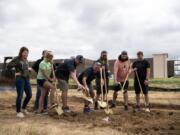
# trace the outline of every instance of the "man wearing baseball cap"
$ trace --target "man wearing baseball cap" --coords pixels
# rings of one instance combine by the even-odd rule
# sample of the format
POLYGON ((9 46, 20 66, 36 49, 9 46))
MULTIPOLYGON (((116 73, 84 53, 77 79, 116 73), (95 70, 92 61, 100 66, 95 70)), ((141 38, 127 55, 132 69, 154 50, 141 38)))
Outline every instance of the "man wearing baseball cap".
POLYGON ((67 104, 67 99, 69 86, 68 82, 69 84, 69 78, 71 77, 75 82, 78 86, 80 88, 84 88, 82 84, 81 85, 77 78, 76 71, 77 66, 83 63, 84 61, 84 59, 82 55, 78 55, 74 58, 64 60, 64 62, 63 63, 59 63, 59 64, 55 73, 58 80, 58 83, 60 87, 60 89, 62 92, 61 99, 62 97, 62 104, 63 104, 62 108, 65 113, 71 112, 67 104))
MULTIPOLYGON (((95 78, 96 80, 96 78, 100 71, 101 65, 101 63, 97 62, 96 61, 93 65, 87 68, 81 73, 80 74, 78 77, 79 82, 85 87, 85 91, 86 95, 91 97, 93 100, 95 95, 93 88, 92 82, 95 78)), ((93 111, 93 109, 92 111, 89 105, 90 103, 87 101, 85 101, 84 112, 84 113, 88 113, 93 111)))
POLYGON ((150 64, 145 58, 144 60, 144 55, 142 51, 138 51, 140 52, 137 52, 137 59, 133 64, 133 68, 135 72, 134 81, 134 86, 136 97, 136 110, 140 110, 140 93, 142 92, 144 94, 146 105, 146 109, 149 113, 150 112, 149 105, 149 97, 148 95, 149 87, 148 87, 150 75, 150 64))

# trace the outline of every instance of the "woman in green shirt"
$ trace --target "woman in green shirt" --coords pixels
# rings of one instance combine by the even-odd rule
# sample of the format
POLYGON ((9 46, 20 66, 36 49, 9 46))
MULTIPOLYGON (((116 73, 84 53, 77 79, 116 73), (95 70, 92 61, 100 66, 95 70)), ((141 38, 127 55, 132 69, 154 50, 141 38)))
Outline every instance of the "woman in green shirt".
POLYGON ((54 100, 54 96, 56 91, 56 87, 55 87, 54 83, 56 80, 54 76, 51 77, 52 71, 53 71, 52 67, 53 68, 52 64, 53 59, 53 55, 51 51, 47 51, 45 58, 40 64, 39 67, 38 76, 37 74, 37 79, 38 85, 39 85, 41 90, 41 94, 40 98, 39 103, 38 113, 44 113, 43 110, 43 103, 45 96, 48 91, 50 91, 50 102, 51 106, 54 106, 55 104, 54 100))

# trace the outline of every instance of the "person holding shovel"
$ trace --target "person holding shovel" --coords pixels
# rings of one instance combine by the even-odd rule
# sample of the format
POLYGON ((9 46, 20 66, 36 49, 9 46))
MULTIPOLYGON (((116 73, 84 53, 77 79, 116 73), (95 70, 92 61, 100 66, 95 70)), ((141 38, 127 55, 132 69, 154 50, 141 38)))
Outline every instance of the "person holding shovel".
POLYGON ((149 111, 150 111, 149 108, 149 98, 148 93, 149 87, 148 87, 150 75, 150 63, 146 60, 144 59, 144 55, 142 51, 139 51, 137 54, 137 59, 133 64, 133 66, 132 66, 135 72, 134 82, 134 86, 136 97, 136 109, 139 110, 140 110, 140 93, 142 92, 144 94, 145 100, 146 110, 149 111))
MULTIPOLYGON (((42 57, 35 62, 32 67, 32 71, 34 71, 34 74, 37 75, 39 70, 39 66, 41 62, 45 59, 47 50, 44 50, 42 53, 42 57)), ((38 84, 37 82, 37 89, 35 98, 34 107, 34 112, 36 113, 38 111, 39 105, 39 101, 41 93, 41 90, 39 85, 38 84)), ((44 113, 47 109, 48 101, 48 96, 49 92, 47 92, 46 96, 45 96, 43 104, 43 107, 44 113)))
POLYGON ((26 116, 23 114, 28 114, 26 108, 32 96, 32 92, 30 82, 30 70, 27 58, 28 58, 29 51, 28 48, 24 47, 22 47, 19 52, 19 55, 13 59, 9 64, 8 62, 7 68, 10 69, 14 67, 15 69, 15 78, 16 76, 15 82, 17 93, 16 103, 16 107, 17 117, 19 118, 23 118, 26 116), (25 90, 26 96, 23 103, 22 105, 23 93, 25 90))
POLYGON ((56 86, 55 88, 54 82, 56 81, 55 76, 51 76, 53 69, 52 70, 53 65, 52 67, 53 61, 53 55, 51 51, 47 51, 46 54, 46 55, 44 59, 39 65, 39 69, 37 77, 37 82, 41 90, 41 94, 40 96, 39 103, 38 114, 42 114, 46 113, 43 109, 43 105, 44 99, 48 91, 50 91, 50 104, 51 104, 50 108, 54 107, 56 105, 54 100, 55 98, 56 86))
MULTIPOLYGON (((93 90, 93 87, 92 82, 97 76, 99 72, 101 67, 101 63, 97 62, 96 62, 93 64, 94 65, 86 69, 80 74, 78 78, 79 82, 83 85, 85 89, 84 88, 85 95, 88 97, 92 97, 90 98, 94 99, 95 94, 93 90)), ((88 113, 93 111, 91 109, 89 106, 90 102, 86 100, 85 99, 84 113, 88 113)))
POLYGON ((67 113, 71 112, 67 104, 67 100, 69 85, 68 86, 70 76, 75 82, 78 86, 79 89, 84 89, 83 85, 79 82, 77 78, 76 71, 77 66, 83 63, 84 61, 84 59, 82 55, 77 55, 76 58, 73 58, 65 60, 64 61, 63 63, 59 63, 59 64, 55 72, 56 76, 58 80, 58 83, 60 87, 60 89, 62 92, 61 96, 62 100, 62 105, 63 103, 62 110, 65 112, 63 113, 67 113))
POLYGON ((112 108, 116 107, 116 100, 118 95, 118 91, 121 90, 123 90, 124 106, 124 110, 127 111, 128 111, 128 90, 129 84, 128 77, 131 72, 131 63, 128 57, 128 53, 125 51, 123 51, 119 56, 114 65, 114 86, 115 84, 114 88, 113 99, 111 107, 112 108))
POLYGON ((100 58, 95 62, 97 62, 101 63, 102 69, 105 70, 106 76, 106 82, 104 82, 104 74, 102 79, 100 74, 100 72, 96 78, 96 91, 97 89, 96 96, 96 100, 94 109, 97 110, 98 108, 98 101, 102 93, 103 100, 105 100, 105 94, 106 92, 104 83, 106 83, 107 89, 108 92, 109 82, 109 67, 108 58, 107 58, 108 56, 107 51, 102 51, 101 54, 100 58), (103 91, 101 90, 101 86, 103 83, 103 91))

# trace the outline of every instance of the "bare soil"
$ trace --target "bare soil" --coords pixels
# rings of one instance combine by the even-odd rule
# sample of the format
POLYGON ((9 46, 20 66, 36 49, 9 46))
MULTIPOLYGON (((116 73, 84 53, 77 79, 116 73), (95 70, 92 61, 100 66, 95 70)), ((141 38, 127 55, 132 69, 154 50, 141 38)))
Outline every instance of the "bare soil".
MULTIPOLYGON (((142 110, 138 112, 134 111, 135 102, 134 93, 130 91, 129 95, 130 105, 128 113, 123 110, 122 94, 120 93, 118 100, 117 108, 113 109, 114 115, 106 115, 104 110, 99 110, 89 114, 82 113, 84 100, 79 92, 73 90, 69 92, 69 103, 70 107, 73 111, 73 113, 57 116, 54 111, 50 111, 49 115, 38 116, 33 113, 33 107, 34 97, 31 101, 28 107, 28 111, 32 112, 23 119, 16 118, 15 108, 15 104, 16 92, 10 91, 6 91, 0 92, 0 135, 55 135, 59 134, 64 135, 68 134, 87 135, 125 135, 137 134, 140 135, 180 135, 180 92, 151 92, 150 96, 151 102, 151 111, 152 112, 148 113, 142 110)), ((109 97, 110 99, 112 96, 112 92, 110 92, 109 97)))

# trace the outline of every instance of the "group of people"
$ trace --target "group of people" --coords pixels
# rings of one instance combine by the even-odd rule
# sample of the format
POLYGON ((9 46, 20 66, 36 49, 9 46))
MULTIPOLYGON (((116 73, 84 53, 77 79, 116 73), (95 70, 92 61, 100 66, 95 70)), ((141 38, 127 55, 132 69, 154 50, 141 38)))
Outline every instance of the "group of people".
MULTIPOLYGON (((78 89, 81 89, 85 91, 87 96, 91 97, 94 101, 94 110, 98 110, 100 108, 97 101, 101 99, 106 100, 105 94, 109 85, 110 75, 109 65, 108 60, 108 55, 107 51, 102 51, 99 59, 95 61, 91 66, 87 68, 82 72, 77 75, 77 66, 84 63, 84 59, 82 55, 78 55, 74 58, 67 59, 59 63, 53 63, 53 57, 54 55, 51 51, 45 50, 42 53, 42 58, 38 60, 34 63, 32 67, 29 66, 28 59, 29 50, 25 47, 22 47, 19 52, 18 56, 8 63, 8 69, 15 68, 15 74, 16 78, 15 82, 17 93, 16 103, 16 107, 17 117, 24 118, 28 112, 26 108, 32 96, 32 92, 30 82, 30 78, 31 74, 35 74, 37 81, 37 90, 35 98, 34 109, 35 113, 40 114, 47 114, 48 100, 50 101, 50 108, 56 106, 55 94, 57 89, 56 86, 56 81, 61 91, 62 109, 64 113, 69 113, 71 111, 68 105, 68 98, 69 80, 70 78, 74 80, 78 87, 78 89), (94 79, 96 83, 96 94, 93 87, 93 83, 94 79), (22 105, 23 94, 25 92, 26 96, 22 105), (105 75, 100 73, 101 69, 104 70, 105 75)), ((112 108, 116 107, 116 100, 118 95, 118 91, 123 90, 124 104, 124 110, 128 112, 128 103, 129 75, 134 71, 134 88, 136 96, 136 109, 139 110, 140 108, 140 93, 143 92, 145 99, 146 106, 149 110, 148 86, 150 74, 150 65, 148 61, 144 59, 143 52, 139 51, 137 54, 137 60, 133 64, 130 60, 126 51, 123 51, 118 57, 114 64, 114 91, 112 99, 112 104, 109 106, 112 108)), ((84 113, 89 113, 93 111, 90 107, 90 102, 86 101, 83 109, 84 113)))

